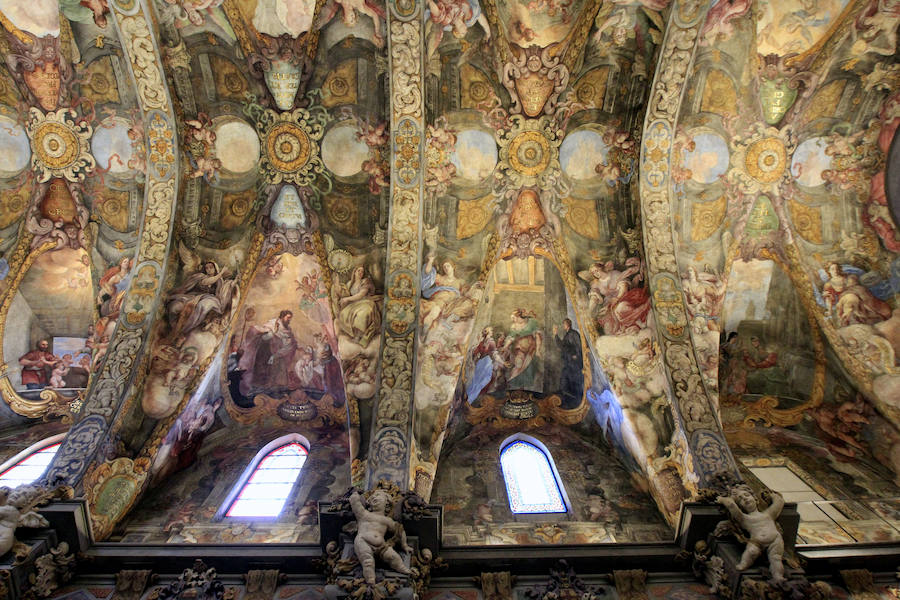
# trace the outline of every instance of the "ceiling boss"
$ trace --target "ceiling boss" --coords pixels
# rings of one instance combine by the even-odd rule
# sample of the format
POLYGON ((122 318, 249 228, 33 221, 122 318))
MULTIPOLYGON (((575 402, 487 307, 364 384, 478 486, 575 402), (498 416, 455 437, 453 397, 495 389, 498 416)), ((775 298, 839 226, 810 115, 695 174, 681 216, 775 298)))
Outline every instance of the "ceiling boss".
POLYGON ((77 115, 73 109, 61 109, 44 114, 38 108, 31 108, 30 114, 31 118, 26 130, 29 137, 32 151, 31 161, 39 182, 46 182, 52 177, 64 177, 71 181, 81 181, 94 170, 96 163, 90 152, 90 140, 93 130, 90 124, 84 119, 77 119, 77 115))
POLYGON ((321 158, 320 145, 326 125, 333 119, 324 108, 311 100, 309 108, 300 108, 279 113, 255 104, 246 104, 244 112, 253 120, 258 133, 263 151, 259 169, 268 184, 292 183, 311 188, 318 197, 331 191, 331 182, 321 158))

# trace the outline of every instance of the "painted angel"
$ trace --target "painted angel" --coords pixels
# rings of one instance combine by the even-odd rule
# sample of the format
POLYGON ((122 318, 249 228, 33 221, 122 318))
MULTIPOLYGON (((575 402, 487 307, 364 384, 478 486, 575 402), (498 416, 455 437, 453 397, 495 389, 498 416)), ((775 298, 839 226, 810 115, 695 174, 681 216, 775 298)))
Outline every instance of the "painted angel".
POLYGON ((455 39, 461 39, 466 36, 470 27, 476 23, 482 26, 485 33, 484 40, 489 40, 491 35, 490 27, 485 16, 482 12, 477 0, 428 0, 425 18, 431 22, 431 26, 428 36, 428 55, 432 55, 442 41, 444 32, 451 31, 455 39))
POLYGON ((239 295, 238 285, 228 268, 222 268, 213 260, 204 260, 187 248, 183 243, 179 243, 178 250, 186 273, 191 272, 180 286, 173 290, 168 300, 167 309, 169 319, 173 332, 184 335, 201 325, 210 314, 225 316, 229 314, 239 295))
POLYGON ((323 10, 316 27, 321 28, 328 24, 336 15, 338 10, 342 10, 342 23, 349 28, 355 27, 358 21, 357 11, 372 18, 374 26, 374 41, 376 46, 380 48, 384 47, 385 40, 382 28, 382 19, 386 17, 385 9, 371 0, 329 0, 323 10))

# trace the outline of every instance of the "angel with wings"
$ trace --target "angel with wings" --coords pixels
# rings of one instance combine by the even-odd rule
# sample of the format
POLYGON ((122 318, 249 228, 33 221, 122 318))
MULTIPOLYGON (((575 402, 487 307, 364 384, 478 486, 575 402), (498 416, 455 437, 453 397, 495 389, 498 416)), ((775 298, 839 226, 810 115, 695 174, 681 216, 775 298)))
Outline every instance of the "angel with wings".
POLYGON ((238 285, 228 268, 222 268, 213 260, 203 260, 180 242, 179 253, 186 272, 192 272, 179 287, 172 291, 168 301, 167 309, 170 323, 174 323, 172 330, 180 335, 185 335, 202 324, 211 313, 220 316, 228 315, 239 294, 238 285))

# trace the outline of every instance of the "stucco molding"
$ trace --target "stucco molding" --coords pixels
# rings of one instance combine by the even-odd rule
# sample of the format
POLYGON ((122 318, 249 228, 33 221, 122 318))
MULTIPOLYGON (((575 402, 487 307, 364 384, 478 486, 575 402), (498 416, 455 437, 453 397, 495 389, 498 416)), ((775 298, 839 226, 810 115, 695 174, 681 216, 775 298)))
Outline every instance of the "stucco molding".
POLYGON ((152 31, 152 16, 145 0, 118 0, 110 3, 110 19, 119 34, 129 71, 134 83, 147 137, 144 142, 148 152, 144 204, 146 208, 141 227, 133 278, 127 292, 120 317, 101 371, 92 381, 86 395, 80 418, 72 427, 45 476, 48 481, 61 481, 73 486, 79 482, 97 449, 105 437, 114 416, 131 391, 140 356, 145 349, 155 317, 168 265, 178 189, 178 147, 176 121, 165 80, 161 55, 152 31))
POLYGON ((695 468, 702 484, 721 471, 737 472, 737 466, 729 449, 718 418, 716 404, 703 382, 688 324, 688 316, 677 265, 675 242, 675 217, 671 208, 675 203, 671 170, 675 131, 687 80, 695 57, 700 28, 704 24, 708 7, 702 0, 676 0, 671 6, 669 21, 650 93, 642 139, 640 162, 641 175, 639 184, 643 222, 643 233, 655 324, 668 378, 674 395, 673 403, 676 419, 687 437, 695 468))

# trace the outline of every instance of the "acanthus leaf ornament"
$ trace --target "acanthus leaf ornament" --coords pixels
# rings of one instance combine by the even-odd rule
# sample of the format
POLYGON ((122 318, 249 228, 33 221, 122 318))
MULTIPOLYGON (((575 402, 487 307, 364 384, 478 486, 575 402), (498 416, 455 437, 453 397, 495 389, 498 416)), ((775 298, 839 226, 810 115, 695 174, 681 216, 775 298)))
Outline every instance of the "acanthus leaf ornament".
POLYGON ((551 189, 557 192, 557 197, 564 197, 567 191, 559 160, 559 149, 564 133, 550 117, 542 117, 538 119, 528 119, 518 115, 511 115, 508 120, 510 127, 496 130, 496 138, 499 148, 499 160, 494 175, 494 192, 501 197, 505 190, 527 187, 537 187, 544 190, 551 189))
POLYGON ((313 103, 311 98, 310 107, 279 113, 259 106, 252 102, 244 107, 244 113, 254 121, 259 135, 263 152, 259 167, 268 184, 290 183, 311 188, 319 198, 331 190, 331 181, 320 155, 320 142, 325 132, 325 127, 332 119, 324 107, 313 103))
POLYGON ((732 141, 731 169, 726 177, 748 194, 766 193, 777 194, 782 184, 787 182, 791 177, 790 166, 790 159, 796 147, 796 136, 790 126, 780 130, 757 122, 750 130, 749 136, 736 136, 732 141))
POLYGON ((36 173, 38 182, 44 183, 53 177, 62 177, 70 181, 83 181, 87 175, 94 171, 96 163, 90 152, 90 139, 94 129, 87 121, 79 118, 73 109, 65 108, 45 113, 33 106, 30 110, 30 119, 26 129, 32 151, 31 164, 36 173))

